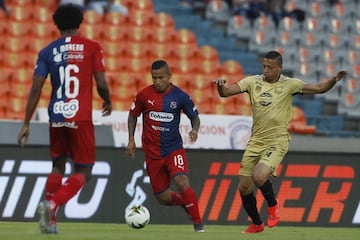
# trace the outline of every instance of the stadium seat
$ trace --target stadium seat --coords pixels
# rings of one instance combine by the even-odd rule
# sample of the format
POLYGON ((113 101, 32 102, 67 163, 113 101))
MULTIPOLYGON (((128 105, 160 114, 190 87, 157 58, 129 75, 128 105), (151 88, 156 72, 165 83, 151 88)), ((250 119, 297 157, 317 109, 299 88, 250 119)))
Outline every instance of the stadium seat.
POLYGON ((189 91, 190 85, 193 79, 193 75, 183 74, 173 73, 170 80, 173 84, 177 86, 183 90, 187 92, 189 91))
POLYGON ((220 76, 220 73, 221 65, 219 61, 207 60, 199 60, 198 63, 198 70, 197 72, 202 74, 211 75, 216 75, 220 76))
POLYGON ((262 54, 268 52, 269 50, 274 48, 275 40, 275 38, 274 31, 265 30, 261 29, 255 29, 252 34, 250 38, 250 40, 248 44, 249 50, 252 51, 259 53, 257 54, 262 54))
POLYGON ((23 52, 27 51, 28 45, 30 41, 29 37, 22 37, 24 38, 10 36, 6 36, 1 38, 3 39, 1 40, 0 41, 4 43, 2 43, 3 51, 18 52, 23 52))
POLYGON ((102 24, 104 20, 103 14, 102 16, 99 12, 98 12, 94 10, 89 9, 85 11, 84 10, 83 23, 90 24, 102 24))
POLYGON ((30 21, 20 22, 13 21, 9 21, 6 25, 6 35, 11 36, 21 37, 26 36, 30 36, 31 34, 32 23, 30 21))
POLYGON ((292 34, 296 34, 296 33, 301 31, 301 25, 297 20, 292 17, 288 16, 285 16, 287 17, 282 18, 279 23, 278 26, 277 31, 286 31, 291 33, 292 34))
POLYGON ((114 42, 122 41, 120 42, 127 41, 128 39, 128 31, 129 33, 128 27, 124 26, 126 25, 120 26, 118 26, 109 24, 105 24, 103 27, 104 31, 103 32, 103 39, 107 41, 116 41, 114 42))
POLYGON ((234 15, 229 18, 226 28, 226 35, 229 36, 234 36, 239 39, 242 40, 249 40, 249 39, 252 34, 253 29, 252 28, 251 23, 247 18, 240 15, 234 15))
POLYGON ((127 5, 130 6, 132 12, 133 11, 143 11, 154 12, 152 0, 128 0, 129 4, 127 5))
POLYGON ((111 25, 116 26, 120 28, 124 26, 127 26, 128 22, 128 17, 119 12, 111 11, 113 12, 107 12, 104 16, 104 23, 108 25, 111 25))
POLYGON ((137 11, 132 11, 128 16, 128 24, 131 26, 143 27, 144 26, 152 26, 154 21, 156 17, 154 12, 152 11, 147 11, 135 10, 137 11))
POLYGON ((175 28, 167 28, 157 27, 153 27, 151 31, 150 32, 151 41, 154 43, 160 43, 162 44, 167 43, 171 43, 175 42, 176 32, 175 28))
POLYGON ((226 60, 221 64, 220 71, 221 76, 224 77, 226 76, 230 82, 233 82, 242 78, 244 74, 242 65, 237 61, 233 60, 226 60))
POLYGON ((171 44, 152 43, 149 48, 149 57, 154 60, 157 59, 162 59, 167 61, 172 62, 176 59, 174 52, 174 49, 171 44))
POLYGON ((147 58, 150 54, 151 43, 146 42, 142 43, 136 42, 128 42, 126 46, 126 54, 129 59, 127 60, 129 60, 132 58, 147 58))
POLYGON ((197 57, 198 55, 199 60, 207 60, 219 62, 220 61, 219 56, 217 49, 213 47, 210 45, 203 45, 199 47, 197 57))
POLYGON ((221 0, 210 0, 207 4, 205 10, 205 19, 218 23, 222 24, 223 23, 227 23, 227 22, 231 15, 231 12, 229 4, 225 1, 221 0))
POLYGON ((10 16, 9 14, 9 19, 12 21, 18 22, 20 23, 30 21, 32 17, 32 14, 37 11, 34 9, 32 4, 29 4, 26 8, 21 6, 16 6, 12 7, 11 12, 10 16))
POLYGON ((289 125, 289 131, 293 133, 304 134, 314 134, 316 131, 316 126, 314 125, 307 125, 306 118, 304 111, 300 108, 299 107, 293 106, 292 111, 292 117, 291 121, 289 125))
POLYGON ((99 25, 91 24, 85 24, 85 23, 81 25, 79 29, 79 35, 82 36, 83 36, 96 41, 100 41, 103 37, 103 30, 102 25, 98 24, 99 25))
POLYGON ((306 12, 310 15, 308 16, 314 17, 319 19, 320 18, 326 18, 330 16, 330 11, 326 4, 322 4, 321 2, 317 1, 311 1, 309 4, 309 10, 306 12))
POLYGON ((173 66, 173 71, 174 73, 183 74, 193 74, 197 73, 198 69, 198 62, 195 60, 179 59, 173 66))
POLYGON ((41 22, 33 23, 30 31, 31 33, 31 38, 32 36, 34 40, 37 40, 45 38, 51 39, 51 41, 52 41, 58 37, 60 36, 60 34, 58 30, 54 24, 50 21, 51 22, 41 22))
POLYGON ((35 23, 40 23, 38 22, 45 23, 52 23, 53 21, 53 11, 45 7, 37 7, 36 10, 36 14, 34 11, 34 14, 32 16, 32 22, 35 23))
POLYGON ((160 13, 156 13, 156 14, 154 17, 154 26, 157 27, 167 29, 175 29, 175 23, 173 17, 169 13, 163 12, 158 12, 160 13))
POLYGON ((180 44, 173 44, 174 49, 173 50, 175 58, 181 60, 193 60, 197 58, 198 54, 198 48, 193 46, 193 45, 178 43, 180 44))
POLYGON ((128 41, 131 42, 136 43, 134 42, 141 43, 150 43, 151 41, 152 28, 147 26, 132 26, 128 28, 128 41))
POLYGON ((178 43, 186 44, 190 44, 194 46, 197 46, 197 41, 195 33, 188 29, 178 29, 175 36, 175 42, 178 43))
POLYGON ((15 120, 23 120, 23 119, 25 115, 26 99, 22 98, 16 98, 12 97, 8 104, 6 108, 6 114, 7 118, 15 120))
POLYGON ((104 57, 107 58, 108 56, 113 57, 119 57, 119 61, 123 60, 121 59, 126 59, 127 49, 127 45, 125 41, 123 42, 119 42, 103 40, 101 43, 104 53, 104 57))

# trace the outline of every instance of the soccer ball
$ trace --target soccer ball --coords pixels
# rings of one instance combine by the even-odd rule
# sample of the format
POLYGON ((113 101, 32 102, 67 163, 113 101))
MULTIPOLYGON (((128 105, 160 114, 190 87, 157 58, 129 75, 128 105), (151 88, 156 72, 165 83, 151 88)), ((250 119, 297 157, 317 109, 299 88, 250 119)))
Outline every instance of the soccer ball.
POLYGON ((150 215, 149 211, 145 206, 141 205, 137 205, 132 207, 131 208, 126 210, 125 217, 126 222, 131 228, 138 229, 144 228, 149 222, 150 220, 150 215))

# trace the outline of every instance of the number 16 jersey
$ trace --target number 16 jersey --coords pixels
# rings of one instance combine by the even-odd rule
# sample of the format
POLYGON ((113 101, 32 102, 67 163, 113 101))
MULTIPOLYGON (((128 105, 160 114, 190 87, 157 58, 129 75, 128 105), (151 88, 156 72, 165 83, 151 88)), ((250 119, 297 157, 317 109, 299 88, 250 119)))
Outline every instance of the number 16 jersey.
POLYGON ((92 108, 93 86, 93 73, 98 72, 105 71, 103 56, 103 51, 101 47, 98 43, 79 36, 73 36, 60 38, 51 43, 39 52, 34 72, 34 76, 39 76, 46 77, 50 74, 52 89, 51 97, 48 110, 50 122, 92 121, 92 108))

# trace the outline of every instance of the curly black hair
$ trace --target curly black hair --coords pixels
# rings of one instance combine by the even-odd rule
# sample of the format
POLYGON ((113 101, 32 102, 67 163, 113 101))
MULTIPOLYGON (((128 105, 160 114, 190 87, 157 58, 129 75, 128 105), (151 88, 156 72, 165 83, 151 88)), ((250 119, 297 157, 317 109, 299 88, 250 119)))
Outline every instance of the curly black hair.
POLYGON ((53 15, 53 20, 57 27, 60 31, 74 29, 78 29, 83 20, 83 12, 81 8, 73 4, 63 4, 65 5, 60 5, 56 10, 53 15))

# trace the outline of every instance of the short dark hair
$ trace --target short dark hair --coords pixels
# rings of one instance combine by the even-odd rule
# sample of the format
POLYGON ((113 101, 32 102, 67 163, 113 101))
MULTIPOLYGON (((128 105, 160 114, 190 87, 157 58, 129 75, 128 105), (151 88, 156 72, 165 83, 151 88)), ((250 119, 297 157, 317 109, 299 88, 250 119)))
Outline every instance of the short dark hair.
POLYGON ((153 62, 151 68, 151 70, 160 70, 158 69, 165 68, 170 74, 170 69, 167 62, 163 60, 157 60, 153 62))
POLYGON ((72 29, 78 29, 83 20, 83 12, 81 8, 76 5, 69 3, 71 4, 68 4, 60 5, 56 10, 53 15, 53 20, 57 27, 60 31, 72 29))
POLYGON ((277 51, 271 51, 267 52, 264 56, 264 58, 276 60, 280 65, 282 65, 282 61, 283 62, 281 54, 277 51))

